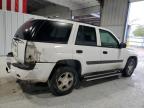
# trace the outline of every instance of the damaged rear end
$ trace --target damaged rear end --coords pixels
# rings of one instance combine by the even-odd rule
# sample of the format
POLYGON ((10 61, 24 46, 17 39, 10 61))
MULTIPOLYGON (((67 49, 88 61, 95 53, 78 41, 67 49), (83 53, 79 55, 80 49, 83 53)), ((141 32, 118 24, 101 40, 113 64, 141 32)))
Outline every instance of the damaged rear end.
POLYGON ((19 79, 25 80, 29 80, 39 82, 46 82, 56 63, 58 59, 63 58, 64 58, 63 53, 65 53, 66 57, 70 56, 71 59, 72 57, 72 51, 69 45, 67 45, 71 32, 73 25, 74 24, 69 23, 65 23, 60 21, 50 20, 30 20, 22 25, 17 31, 12 41, 12 53, 9 53, 8 57, 7 66, 6 68, 7 72, 13 74, 13 76, 19 79))
POLYGON ((32 20, 28 21, 21 26, 17 31, 12 41, 12 53, 14 57, 15 61, 18 64, 13 64, 17 66, 21 64, 22 65, 24 65, 19 67, 23 67, 25 66, 28 70, 29 68, 30 70, 33 66, 34 68, 35 62, 37 62, 39 60, 38 56, 38 52, 33 42, 33 38, 36 34, 40 27, 43 25, 44 21, 42 20, 32 20))
MULTIPOLYGON (((12 40, 12 52, 10 52, 7 56, 7 65, 6 70, 9 74, 11 72, 9 71, 13 71, 15 70, 11 67, 16 68, 29 71, 33 70, 35 68, 36 62, 37 62, 41 59, 39 59, 39 54, 40 54, 37 49, 33 41, 33 38, 36 34, 42 25, 43 25, 44 21, 45 20, 31 20, 29 21, 28 21, 21 26, 17 31, 13 39, 12 40)), ((19 79, 21 76, 20 74, 16 74, 16 75, 19 79)))

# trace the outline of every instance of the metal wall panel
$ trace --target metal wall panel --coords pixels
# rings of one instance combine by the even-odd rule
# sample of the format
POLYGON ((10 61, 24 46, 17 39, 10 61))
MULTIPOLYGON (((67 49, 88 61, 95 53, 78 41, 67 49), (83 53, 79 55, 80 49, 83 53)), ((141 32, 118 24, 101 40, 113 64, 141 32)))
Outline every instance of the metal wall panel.
POLYGON ((6 33, 5 37, 6 35, 5 46, 5 54, 6 54, 11 51, 11 41, 13 36, 12 35, 12 16, 11 12, 7 12, 5 13, 6 17, 6 33))
POLYGON ((19 13, 17 14, 18 20, 17 20, 18 22, 17 25, 18 23, 17 28, 19 28, 24 22, 24 16, 23 18, 24 14, 23 13, 19 13))
POLYGON ((24 22, 28 21, 30 19, 28 14, 24 14, 24 22))
POLYGON ((123 40, 125 29, 125 24, 127 19, 128 5, 129 5, 128 0, 104 0, 104 6, 102 11, 101 26, 105 27, 106 28, 111 29, 117 36, 121 41, 123 40))
POLYGON ((44 18, 40 16, 38 16, 27 14, 18 13, 14 12, 6 11, 1 11, 0 9, 0 56, 2 55, 6 55, 7 53, 11 51, 11 42, 14 35, 17 29, 26 21, 32 18, 44 18))
POLYGON ((12 23, 11 21, 12 25, 12 35, 13 37, 18 27, 18 20, 17 13, 13 12, 11 13, 12 17, 12 21, 11 19, 12 23))
POLYGON ((0 55, 4 55, 5 47, 5 15, 2 10, 1 12, 0 10, 0 55))

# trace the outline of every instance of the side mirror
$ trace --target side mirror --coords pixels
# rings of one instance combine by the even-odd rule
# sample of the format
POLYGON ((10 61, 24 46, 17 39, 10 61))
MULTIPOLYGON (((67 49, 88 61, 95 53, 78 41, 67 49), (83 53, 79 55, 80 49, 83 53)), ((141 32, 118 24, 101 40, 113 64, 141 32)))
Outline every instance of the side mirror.
POLYGON ((124 42, 120 43, 119 49, 120 48, 126 48, 127 44, 126 46, 126 43, 122 43, 124 42))

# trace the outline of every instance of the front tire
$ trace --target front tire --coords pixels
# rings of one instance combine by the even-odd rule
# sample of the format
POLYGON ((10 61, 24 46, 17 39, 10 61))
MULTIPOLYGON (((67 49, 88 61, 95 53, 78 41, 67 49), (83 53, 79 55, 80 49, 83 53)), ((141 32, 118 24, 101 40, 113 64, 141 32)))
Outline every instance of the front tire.
POLYGON ((75 86, 78 80, 78 76, 76 71, 74 71, 76 70, 70 67, 58 67, 55 71, 55 72, 50 81, 50 82, 49 86, 51 91, 53 95, 57 96, 61 96, 71 93, 75 86))
POLYGON ((136 60, 133 58, 129 58, 131 59, 128 59, 127 63, 123 71, 123 76, 126 77, 130 77, 133 73, 136 66, 136 60))

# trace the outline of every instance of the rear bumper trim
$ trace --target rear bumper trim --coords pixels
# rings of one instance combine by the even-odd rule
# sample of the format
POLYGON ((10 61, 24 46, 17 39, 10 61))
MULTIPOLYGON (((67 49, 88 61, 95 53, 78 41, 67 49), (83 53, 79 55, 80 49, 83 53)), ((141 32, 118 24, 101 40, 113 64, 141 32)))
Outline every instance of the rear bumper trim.
POLYGON ((33 70, 35 66, 35 64, 26 64, 16 63, 12 63, 12 66, 19 68, 23 70, 33 70))
POLYGON ((13 53, 11 52, 10 51, 7 55, 7 57, 14 57, 13 53))

